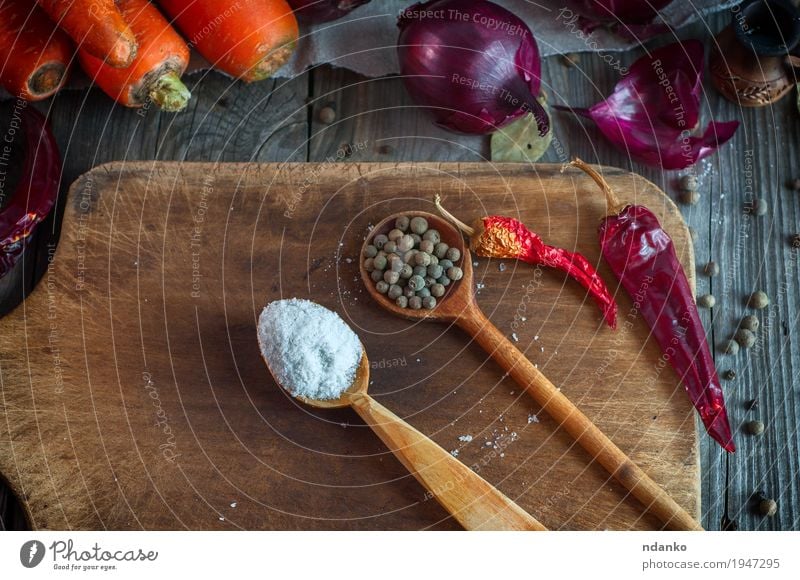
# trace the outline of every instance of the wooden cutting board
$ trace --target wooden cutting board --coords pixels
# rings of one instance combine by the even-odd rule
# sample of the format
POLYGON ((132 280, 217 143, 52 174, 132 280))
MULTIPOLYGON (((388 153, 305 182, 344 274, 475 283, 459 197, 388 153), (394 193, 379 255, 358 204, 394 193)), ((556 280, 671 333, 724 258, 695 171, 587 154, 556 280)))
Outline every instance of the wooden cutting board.
MULTIPOLYGON (((596 231, 605 200, 591 180, 574 171, 562 176, 557 166, 470 164, 185 164, 143 162, 106 164, 81 177, 70 189, 59 247, 34 294, 0 323, 1 414, 0 471, 24 503, 35 528, 152 529, 454 529, 458 527, 350 410, 324 411, 303 407, 275 386, 259 355, 254 324, 266 301, 293 296, 311 299, 337 311, 359 334, 372 362, 372 393, 389 408, 463 460, 551 529, 650 529, 662 527, 567 436, 457 328, 395 319, 371 302, 358 279, 358 251, 369 228, 390 212, 431 208, 434 193, 442 193, 447 207, 466 220, 489 213, 517 216, 552 243, 584 253, 594 264, 600 262, 596 231)), ((481 308, 578 406, 692 514, 699 515, 699 468, 694 413, 673 371, 659 363, 660 352, 643 321, 635 318, 615 332, 603 325, 599 311, 579 285, 555 271, 480 258, 475 266, 481 308)), ((622 198, 650 206, 671 234, 690 279, 694 280, 693 254, 687 230, 674 204, 648 180, 608 167, 603 171, 622 198)), ((628 321, 629 297, 618 292, 621 323, 628 321)), ((599 271, 614 290, 618 284, 602 263, 599 271)))

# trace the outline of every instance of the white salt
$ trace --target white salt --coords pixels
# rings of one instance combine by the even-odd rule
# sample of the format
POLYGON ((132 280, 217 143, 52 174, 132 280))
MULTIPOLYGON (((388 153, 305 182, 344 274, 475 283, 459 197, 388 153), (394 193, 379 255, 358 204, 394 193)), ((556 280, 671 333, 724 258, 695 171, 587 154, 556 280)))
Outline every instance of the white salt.
POLYGON ((362 346, 357 336, 336 313, 308 300, 298 299, 286 299, 272 302, 260 313, 258 325, 258 338, 261 351, 278 383, 295 396, 321 400, 337 399, 353 382, 362 354, 362 346))

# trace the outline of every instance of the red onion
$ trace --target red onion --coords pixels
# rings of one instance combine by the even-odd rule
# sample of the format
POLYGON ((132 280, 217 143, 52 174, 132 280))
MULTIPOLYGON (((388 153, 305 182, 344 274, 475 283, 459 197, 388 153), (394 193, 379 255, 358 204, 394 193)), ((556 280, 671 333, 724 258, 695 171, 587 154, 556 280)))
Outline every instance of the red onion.
POLYGON ((540 63, 538 47, 531 31, 525 23, 511 12, 487 0, 434 0, 416 4, 402 12, 398 21, 399 28, 398 53, 401 73, 406 87, 414 102, 429 110, 439 125, 453 131, 471 134, 483 134, 492 132, 529 112, 534 113, 541 136, 549 130, 549 119, 536 98, 540 87, 540 63))
POLYGON ((344 16, 359 6, 367 3, 371 0, 287 0, 298 19, 305 23, 316 23, 325 22, 337 19, 344 16))
MULTIPOLYGON (((14 108, 9 129, 5 132, 3 160, 8 161, 9 152, 17 135, 22 135, 24 139, 25 156, 19 180, 9 202, 0 210, 0 277, 5 276, 13 267, 24 251, 28 239, 38 225, 51 211, 58 195, 61 172, 61 162, 57 144, 43 116, 24 101, 17 101, 18 105, 14 108)), ((0 194, 4 195, 10 193, 2 191, 0 186, 0 194)))
POLYGON ((733 136, 739 125, 738 121, 721 122, 711 121, 702 133, 698 134, 703 93, 702 79, 704 60, 704 47, 702 41, 691 39, 674 43, 646 53, 631 66, 628 74, 619 81, 608 98, 588 108, 554 107, 561 110, 567 110, 592 120, 608 140, 631 158, 645 164, 669 170, 685 168, 710 155, 733 136))

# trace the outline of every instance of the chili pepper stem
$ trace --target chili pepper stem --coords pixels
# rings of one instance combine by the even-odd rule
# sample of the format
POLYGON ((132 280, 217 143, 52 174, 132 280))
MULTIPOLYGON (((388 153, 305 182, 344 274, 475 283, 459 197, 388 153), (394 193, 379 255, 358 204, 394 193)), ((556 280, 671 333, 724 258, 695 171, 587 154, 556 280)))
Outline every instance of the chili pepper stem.
POLYGON ((452 222, 462 231, 471 237, 475 235, 476 232, 474 228, 464 223, 450 213, 449 211, 445 210, 441 204, 441 196, 436 193, 435 200, 435 206, 442 216, 452 222))
POLYGON ((570 162, 562 167, 562 172, 568 167, 576 167, 580 169, 590 176, 597 184, 605 194, 609 208, 608 215, 617 214, 627 205, 621 202, 602 175, 587 163, 576 157, 570 162))
POLYGON ((191 96, 187 87, 183 84, 178 75, 174 72, 168 72, 160 77, 154 84, 149 93, 149 97, 158 105, 161 110, 169 112, 177 112, 183 110, 186 106, 191 96))

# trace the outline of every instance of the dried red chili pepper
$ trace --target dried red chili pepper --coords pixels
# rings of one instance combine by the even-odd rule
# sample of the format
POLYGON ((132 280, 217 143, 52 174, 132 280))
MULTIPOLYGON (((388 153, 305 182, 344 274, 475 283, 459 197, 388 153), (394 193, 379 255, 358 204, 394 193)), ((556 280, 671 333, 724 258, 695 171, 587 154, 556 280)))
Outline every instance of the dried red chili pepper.
POLYGON ((606 196, 610 211, 598 228, 602 255, 633 301, 635 307, 650 327, 666 358, 675 370, 709 434, 729 453, 735 450, 721 386, 689 282, 675 252, 671 238, 661 227, 655 215, 647 207, 621 203, 608 184, 598 172, 581 160, 575 159, 570 164, 586 172, 600 187, 606 196))
MULTIPOLYGON (((11 122, 5 136, 4 142, 0 149, 0 172, 4 172, 3 166, 9 162, 11 146, 20 129, 25 141, 25 159, 19 182, 5 208, 0 211, 0 278, 10 271, 24 250, 26 240, 34 230, 36 225, 51 211, 57 196, 61 170, 60 157, 55 139, 46 124, 44 117, 34 109, 19 101, 12 114, 11 122)), ((0 200, 3 196, 4 192, 0 190, 0 200)))
POLYGON ((478 256, 486 257, 516 259, 532 264, 556 268, 565 272, 587 289, 600 308, 608 325, 616 329, 617 305, 601 277, 587 259, 580 254, 545 244, 539 235, 531 231, 518 220, 509 217, 497 216, 489 216, 478 219, 474 228, 460 221, 442 207, 437 194, 436 206, 439 211, 470 237, 470 249, 478 256))

